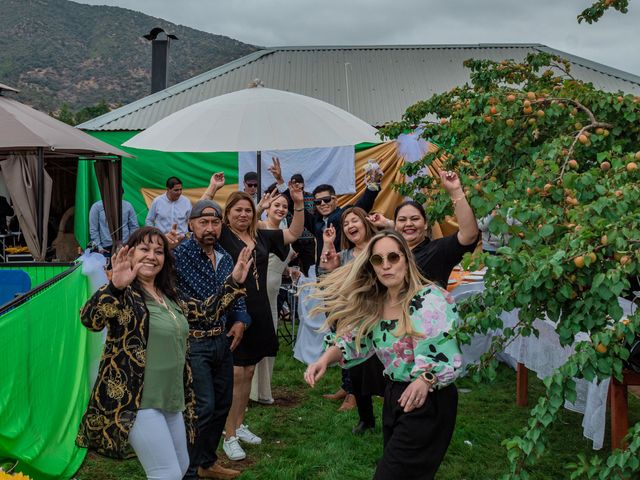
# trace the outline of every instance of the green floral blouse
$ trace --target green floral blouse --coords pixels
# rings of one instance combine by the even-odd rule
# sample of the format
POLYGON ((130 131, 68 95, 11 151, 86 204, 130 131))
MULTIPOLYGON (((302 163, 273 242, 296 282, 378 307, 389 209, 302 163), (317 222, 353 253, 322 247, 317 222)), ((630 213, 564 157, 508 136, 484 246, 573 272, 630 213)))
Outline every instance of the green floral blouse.
POLYGON ((451 294, 433 285, 422 289, 413 299, 410 306, 410 316, 414 330, 425 337, 409 336, 396 337, 393 333, 397 325, 397 320, 381 320, 368 335, 362 337, 358 350, 355 340, 356 332, 336 337, 335 333, 329 333, 325 338, 325 348, 334 345, 339 347, 343 356, 341 364, 346 369, 364 362, 375 353, 384 365, 384 374, 392 380, 400 382, 411 382, 424 372, 430 372, 437 376, 438 380, 437 388, 450 384, 457 378, 462 361, 462 356, 456 340, 449 333, 458 318, 456 306, 451 294))

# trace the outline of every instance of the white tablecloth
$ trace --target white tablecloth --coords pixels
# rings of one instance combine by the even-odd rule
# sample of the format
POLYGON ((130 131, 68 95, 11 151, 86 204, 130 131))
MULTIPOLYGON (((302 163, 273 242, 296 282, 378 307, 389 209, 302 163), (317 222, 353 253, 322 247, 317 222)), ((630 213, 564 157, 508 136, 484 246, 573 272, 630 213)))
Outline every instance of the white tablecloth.
MULTIPOLYGON (((535 320, 534 326, 539 332, 539 336, 518 337, 505 348, 506 358, 523 364, 541 379, 551 375, 555 369, 564 364, 574 351, 573 346, 561 347, 554 322, 547 320, 535 320)), ((602 449, 606 422, 606 404, 610 380, 588 382, 582 379, 576 379, 576 403, 565 402, 565 408, 583 414, 583 435, 593 441, 593 449, 597 450, 602 449)), ((485 335, 480 335, 473 338, 471 344, 462 347, 464 365, 476 362, 491 345, 491 338, 502 332, 498 331, 485 335)), ((484 289, 484 284, 480 282, 457 287, 452 293, 457 302, 484 289)), ((514 327, 518 320, 518 310, 504 312, 501 316, 505 327, 514 327)), ((634 304, 624 299, 619 299, 619 303, 626 317, 634 312, 634 304)), ((579 333, 576 337, 576 342, 589 341, 589 335, 579 333)))

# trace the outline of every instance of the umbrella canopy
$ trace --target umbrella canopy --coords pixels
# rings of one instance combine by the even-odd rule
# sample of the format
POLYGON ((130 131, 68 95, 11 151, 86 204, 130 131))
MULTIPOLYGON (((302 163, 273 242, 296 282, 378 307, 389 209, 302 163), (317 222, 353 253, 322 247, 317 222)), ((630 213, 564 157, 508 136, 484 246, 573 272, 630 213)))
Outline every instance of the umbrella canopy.
MULTIPOLYGON (((82 131, 64 123, 15 100, 0 95, 0 155, 21 150, 33 150, 40 148, 62 154, 89 156, 108 155, 127 157, 133 156, 91 136, 82 131)), ((13 89, 0 87, 0 91, 5 90, 16 91, 13 89)))
POLYGON ((268 88, 258 87, 245 89, 209 99, 187 107, 166 117, 122 145, 127 147, 178 152, 233 152, 349 146, 364 142, 379 143, 380 139, 375 128, 351 114, 330 104, 310 97, 268 88))

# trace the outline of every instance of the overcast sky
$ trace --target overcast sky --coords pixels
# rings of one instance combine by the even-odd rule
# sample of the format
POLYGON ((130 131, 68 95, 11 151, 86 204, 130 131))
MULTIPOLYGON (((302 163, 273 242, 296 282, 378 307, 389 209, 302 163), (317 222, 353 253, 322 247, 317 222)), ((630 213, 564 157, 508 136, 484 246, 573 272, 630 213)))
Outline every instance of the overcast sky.
POLYGON ((315 0, 102 0, 76 0, 81 3, 124 7, 200 30, 228 36, 243 42, 263 46, 439 44, 498 43, 539 43, 640 76, 640 0, 631 0, 629 12, 625 16, 611 9, 597 24, 577 23, 576 15, 593 2, 585 0, 315 0))

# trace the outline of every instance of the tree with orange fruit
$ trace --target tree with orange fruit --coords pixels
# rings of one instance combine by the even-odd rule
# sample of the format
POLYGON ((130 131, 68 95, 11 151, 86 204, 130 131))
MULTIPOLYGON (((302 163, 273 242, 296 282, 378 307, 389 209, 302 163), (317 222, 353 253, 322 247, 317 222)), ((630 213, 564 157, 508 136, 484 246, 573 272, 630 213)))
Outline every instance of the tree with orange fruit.
MULTIPOLYGON (((625 321, 617 297, 632 295, 630 281, 640 274, 640 173, 636 165, 640 155, 640 97, 618 93, 606 93, 571 77, 569 62, 545 53, 529 55, 524 62, 475 60, 465 62, 471 73, 471 83, 410 106, 401 122, 383 127, 383 134, 391 138, 417 125, 424 125, 423 136, 442 148, 439 152, 429 154, 421 161, 403 167, 407 175, 415 175, 437 157, 444 161, 443 169, 458 171, 477 219, 498 210, 490 226, 493 234, 509 234, 509 243, 495 256, 481 254, 465 261, 472 267, 489 266, 485 278, 486 291, 461 306, 464 320, 457 333, 461 342, 469 341, 472 335, 504 327, 499 314, 519 308, 519 322, 494 341, 476 376, 495 377, 495 354, 517 335, 527 336, 535 333, 534 320, 547 317, 556 323, 561 345, 574 345, 576 354, 544 381, 546 392, 531 411, 531 418, 524 433, 505 441, 511 468, 505 478, 524 479, 546 446, 546 429, 555 419, 565 400, 576 401, 575 377, 591 380, 622 376, 623 365, 640 325, 638 312, 625 321), (592 341, 574 343, 577 332, 587 332, 592 341)), ((640 462, 632 460, 640 451, 640 424, 630 429, 629 453, 615 452, 610 460, 579 458, 574 465, 571 478, 625 478, 640 470, 640 462)), ((452 213, 449 197, 437 188, 436 178, 418 176, 411 184, 395 186, 402 195, 409 195, 426 204, 429 217, 437 221, 452 213)))

